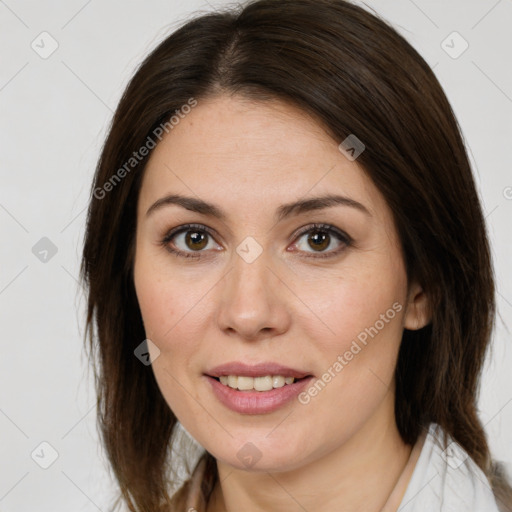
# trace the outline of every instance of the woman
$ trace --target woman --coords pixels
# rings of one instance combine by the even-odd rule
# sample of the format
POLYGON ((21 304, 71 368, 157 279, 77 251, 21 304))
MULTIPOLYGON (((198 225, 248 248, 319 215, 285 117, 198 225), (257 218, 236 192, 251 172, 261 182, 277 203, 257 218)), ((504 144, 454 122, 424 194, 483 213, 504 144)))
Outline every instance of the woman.
POLYGON ((492 461, 476 403, 480 373, 493 326, 495 309, 493 276, 484 219, 462 139, 450 105, 429 66, 393 28, 361 8, 341 0, 259 0, 237 10, 206 14, 191 20, 161 43, 142 63, 120 101, 94 177, 83 255, 82 277, 89 290, 87 325, 92 356, 97 356, 98 417, 106 450, 128 510, 251 511, 263 510, 466 511, 511 511, 512 493, 500 466, 492 461), (205 450, 191 476, 177 492, 170 496, 177 427, 182 425, 205 450))

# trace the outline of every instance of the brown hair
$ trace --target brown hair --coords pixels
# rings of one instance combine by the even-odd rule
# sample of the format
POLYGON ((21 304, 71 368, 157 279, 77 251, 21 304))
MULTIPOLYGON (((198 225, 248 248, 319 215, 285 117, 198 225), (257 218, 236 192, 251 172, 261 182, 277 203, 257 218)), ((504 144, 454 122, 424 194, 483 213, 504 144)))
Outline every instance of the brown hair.
MULTIPOLYGON (((132 511, 172 510, 167 490, 171 455, 161 448, 170 446, 177 419, 162 396, 151 369, 134 357, 134 349, 146 338, 132 278, 136 224, 136 207, 147 155, 114 186, 104 187, 160 125, 194 97, 197 101, 220 94, 236 94, 257 101, 275 99, 290 102, 315 118, 338 144, 353 133, 367 146, 357 160, 390 205, 401 241, 408 278, 418 280, 431 301, 432 321, 420 331, 404 331, 396 368, 395 420, 403 440, 412 445, 429 422, 436 422, 465 449, 490 480, 501 507, 512 506, 512 493, 500 466, 492 462, 485 433, 476 408, 482 366, 494 324, 495 291, 485 222, 463 141, 453 111, 435 75, 415 49, 386 22, 362 8, 342 0, 258 0, 239 7, 196 16, 164 40, 142 63, 120 99, 96 171, 91 193, 80 275, 88 289, 87 329, 98 394, 98 426, 123 499, 132 511)), ((204 489, 206 499, 217 476, 214 458, 209 453, 204 489)))

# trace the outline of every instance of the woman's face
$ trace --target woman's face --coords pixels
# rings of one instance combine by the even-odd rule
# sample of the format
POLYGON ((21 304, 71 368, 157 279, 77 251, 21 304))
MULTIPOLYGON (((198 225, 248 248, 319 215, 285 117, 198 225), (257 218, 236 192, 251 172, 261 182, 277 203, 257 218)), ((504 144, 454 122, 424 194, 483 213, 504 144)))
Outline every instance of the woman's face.
MULTIPOLYGON (((136 291, 153 359, 152 367, 164 399, 187 431, 218 460, 235 467, 282 471, 297 468, 342 448, 361 432, 375 433, 394 425, 394 369, 403 329, 423 326, 421 313, 422 293, 418 286, 408 287, 399 242, 390 211, 383 197, 358 165, 343 154, 317 123, 284 103, 256 103, 224 96, 201 101, 156 146, 146 168, 138 204, 134 276, 136 291), (209 377, 216 366, 235 361, 249 366, 270 362, 312 376, 289 387, 280 379, 230 379, 234 386, 277 384, 276 391, 236 391, 209 377), (169 200, 147 212, 156 201, 171 195, 191 198, 186 207, 169 200), (330 195, 343 196, 344 200, 310 204, 308 200, 330 195), (162 242, 170 231, 191 222, 193 226, 162 242), (218 216, 199 202, 213 205, 218 216), (306 201, 302 207, 284 206, 306 201)), ((287 373, 284 369, 268 367, 255 372, 262 377, 287 373)), ((219 373, 248 376, 251 370, 237 369, 219 373)))

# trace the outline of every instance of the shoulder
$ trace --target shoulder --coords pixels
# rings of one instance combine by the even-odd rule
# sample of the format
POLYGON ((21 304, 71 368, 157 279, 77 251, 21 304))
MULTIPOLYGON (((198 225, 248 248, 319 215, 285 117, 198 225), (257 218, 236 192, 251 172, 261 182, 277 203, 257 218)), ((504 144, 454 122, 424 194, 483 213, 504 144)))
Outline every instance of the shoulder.
POLYGON ((397 512, 431 512, 435 510, 441 512, 499 512, 489 481, 483 472, 463 448, 441 429, 439 425, 431 423, 419 458, 408 486, 399 508, 397 512))

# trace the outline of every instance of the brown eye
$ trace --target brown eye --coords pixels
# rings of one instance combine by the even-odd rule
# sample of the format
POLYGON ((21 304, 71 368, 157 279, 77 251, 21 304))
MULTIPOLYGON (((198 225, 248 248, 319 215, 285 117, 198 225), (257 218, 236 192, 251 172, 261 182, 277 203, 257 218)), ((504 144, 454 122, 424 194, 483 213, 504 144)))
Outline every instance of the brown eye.
POLYGON ((308 238, 308 242, 309 246, 313 248, 315 251, 317 250, 321 251, 325 249, 329 246, 330 240, 330 236, 327 232, 323 231, 312 231, 313 234, 308 238))
MULTIPOLYGON (((326 224, 314 224, 302 229, 296 237, 300 240, 292 245, 307 257, 323 258, 336 256, 353 243, 351 237, 336 227, 326 224), (303 238, 307 238, 307 246, 303 247, 299 241, 303 238), (334 249, 330 246, 334 245, 334 249)), ((189 224, 177 227, 172 230, 161 240, 161 244, 171 253, 177 256, 192 258, 199 258, 209 256, 208 245, 211 239, 214 243, 214 234, 206 226, 189 224)), ((219 250, 223 247, 213 245, 213 250, 219 250)))
POLYGON ((197 231, 187 231, 185 238, 185 243, 187 247, 193 250, 200 250, 207 246, 207 239, 208 235, 203 232, 197 231))
POLYGON ((204 249, 208 248, 208 244, 213 238, 213 233, 208 229, 201 225, 183 225, 172 230, 161 240, 161 244, 170 252, 179 256, 197 258, 201 257, 204 249))
POLYGON ((352 243, 352 239, 346 234, 333 226, 325 224, 314 224, 301 230, 298 236, 299 241, 293 245, 308 257, 316 257, 318 258, 336 256, 352 243), (307 241, 307 245, 300 242, 304 237, 307 241), (332 250, 326 250, 331 247, 332 250))

